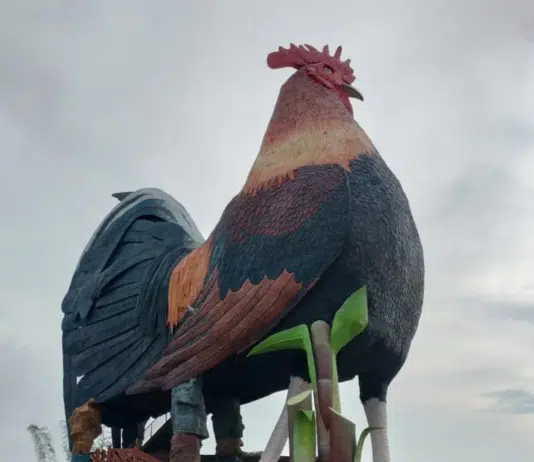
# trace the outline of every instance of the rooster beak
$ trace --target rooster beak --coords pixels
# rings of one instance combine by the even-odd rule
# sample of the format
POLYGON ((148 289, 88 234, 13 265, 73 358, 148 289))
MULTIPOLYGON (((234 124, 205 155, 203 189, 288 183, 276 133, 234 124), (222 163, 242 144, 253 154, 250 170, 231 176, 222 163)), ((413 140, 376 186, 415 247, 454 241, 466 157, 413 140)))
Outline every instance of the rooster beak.
POLYGON ((342 87, 349 97, 359 99, 357 100, 364 101, 363 95, 360 92, 350 85, 346 84, 345 83, 342 87))

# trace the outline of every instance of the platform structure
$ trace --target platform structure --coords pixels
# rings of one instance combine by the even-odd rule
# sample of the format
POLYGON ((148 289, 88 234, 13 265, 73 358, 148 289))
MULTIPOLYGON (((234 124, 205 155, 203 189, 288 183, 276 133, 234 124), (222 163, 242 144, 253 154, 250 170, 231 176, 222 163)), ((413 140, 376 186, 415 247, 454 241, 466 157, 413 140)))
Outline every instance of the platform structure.
MULTIPOLYGON (((98 451, 92 454, 92 462, 169 462, 170 441, 172 436, 172 427, 169 413, 155 419, 151 419, 147 424, 145 428, 145 436, 141 448, 125 449, 111 449, 98 451)), ((261 453, 252 453, 242 455, 242 462, 259 462, 261 453)), ((216 462, 216 457, 213 455, 202 455, 201 462, 216 462)), ((283 456, 279 459, 279 462, 289 462, 289 457, 283 456)))
MULTIPOLYGON (((92 454, 92 462, 168 462, 169 458, 168 454, 162 454, 156 457, 136 448, 137 449, 112 449, 99 451, 92 454)), ((246 455, 246 454, 241 457, 242 462, 259 462, 260 458, 260 455, 246 455)), ((201 455, 201 462, 216 462, 216 457, 213 455, 201 455)), ((289 462, 289 457, 284 456, 279 459, 279 462, 289 462)))
POLYGON ((161 453, 169 453, 170 447, 170 442, 172 435, 172 428, 170 416, 170 412, 165 414, 147 422, 145 429, 143 443, 141 447, 143 451, 150 454, 161 453))
MULTIPOLYGON (((92 454, 92 462, 169 462, 169 457, 168 453, 164 454, 148 454, 141 450, 136 448, 137 449, 114 449, 102 450, 92 454)), ((260 455, 252 454, 246 454, 241 457, 242 462, 259 462, 260 458, 260 455)), ((216 462, 216 456, 212 455, 201 455, 201 462, 216 462)), ((279 462, 288 462, 291 460, 286 456, 282 456, 279 460, 279 462)))

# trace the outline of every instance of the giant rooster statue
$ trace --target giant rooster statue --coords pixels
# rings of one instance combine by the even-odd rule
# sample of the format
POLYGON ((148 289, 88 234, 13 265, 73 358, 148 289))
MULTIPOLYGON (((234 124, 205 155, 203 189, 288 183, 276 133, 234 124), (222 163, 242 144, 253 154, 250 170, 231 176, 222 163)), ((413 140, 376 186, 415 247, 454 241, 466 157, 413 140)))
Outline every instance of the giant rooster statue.
POLYGON ((355 79, 349 60, 341 61, 341 46, 331 55, 327 46, 321 51, 309 46, 292 46, 271 53, 266 61, 271 69, 290 67, 296 69, 282 87, 258 155, 242 190, 231 200, 209 238, 205 242, 185 209, 162 191, 150 189, 116 195, 121 201, 101 224, 82 255, 63 305, 64 396, 67 418, 71 417, 71 442, 75 460, 85 460, 97 423, 128 429, 171 408, 173 431, 170 461, 199 461, 201 440, 207 437, 206 415, 212 413, 219 460, 238 460, 243 427, 238 406, 287 388, 291 374, 308 380, 306 358, 299 352, 287 351, 248 357, 246 352, 270 334, 319 319, 330 323, 341 304, 362 285, 368 288, 369 327, 341 351, 337 361, 341 382, 359 377, 360 396, 370 425, 383 428, 371 434, 374 462, 389 462, 386 410, 387 388, 405 362, 421 314, 424 286, 424 268, 422 247, 406 196, 399 182, 355 119, 349 97, 364 100, 351 84, 355 79), (94 432, 80 423, 89 413, 94 432))

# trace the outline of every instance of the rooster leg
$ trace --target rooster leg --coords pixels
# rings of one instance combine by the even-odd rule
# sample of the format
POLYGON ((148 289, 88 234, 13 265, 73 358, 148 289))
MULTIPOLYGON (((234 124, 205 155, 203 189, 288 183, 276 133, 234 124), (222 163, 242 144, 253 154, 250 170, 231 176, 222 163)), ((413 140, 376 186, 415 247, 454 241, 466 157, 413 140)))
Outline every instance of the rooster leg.
POLYGON ((376 427, 381 429, 372 431, 370 434, 372 448, 373 462, 390 462, 390 456, 387 429, 387 424, 386 401, 379 398, 373 397, 363 401, 363 404, 369 428, 370 427, 376 427))
POLYGON ((141 448, 143 444, 145 435, 145 430, 148 419, 147 418, 137 423, 137 439, 135 443, 135 447, 141 448))
POLYGON ((134 422, 129 426, 125 427, 122 431, 122 448, 128 448, 141 447, 144 437, 144 431, 146 423, 146 420, 141 420, 143 421, 134 422))
POLYGON ((217 462, 239 462, 242 451, 242 440, 244 427, 240 412, 240 403, 238 399, 228 398, 220 400, 214 408, 212 420, 216 441, 216 450, 217 462))
POLYGON ((206 411, 202 389, 202 378, 198 377, 190 380, 173 388, 171 394, 171 418, 173 431, 173 435, 171 441, 170 462, 200 462, 200 454, 201 440, 208 438, 207 421, 206 411))
POLYGON ((102 420, 101 415, 101 411, 98 405, 92 399, 74 410, 69 420, 70 433, 72 444, 72 462, 89 462, 91 449, 94 441, 102 432, 101 425, 102 420))
POLYGON ((111 431, 112 447, 115 448, 121 448, 122 434, 122 428, 120 427, 111 427, 111 431))

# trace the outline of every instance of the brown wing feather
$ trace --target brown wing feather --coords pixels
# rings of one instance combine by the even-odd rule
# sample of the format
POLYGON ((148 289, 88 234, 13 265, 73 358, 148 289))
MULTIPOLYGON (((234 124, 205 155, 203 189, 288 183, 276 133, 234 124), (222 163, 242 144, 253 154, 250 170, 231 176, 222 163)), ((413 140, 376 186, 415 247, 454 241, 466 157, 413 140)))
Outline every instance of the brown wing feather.
MULTIPOLYGON (((167 389, 201 374, 233 355, 247 348, 260 337, 265 334, 287 308, 289 304, 304 292, 302 284, 296 282, 293 274, 286 271, 275 280, 265 279, 255 286, 248 281, 237 292, 230 292, 224 300, 219 300, 215 303, 203 303, 201 308, 195 315, 196 321, 193 326, 183 326, 184 335, 176 335, 164 357, 149 373, 144 381, 136 389, 149 389, 160 386, 167 389), (255 308, 247 311, 242 309, 248 305, 255 308), (191 342, 196 337, 195 342, 191 342)), ((205 302, 214 300, 213 291, 219 292, 214 284, 205 302)))

